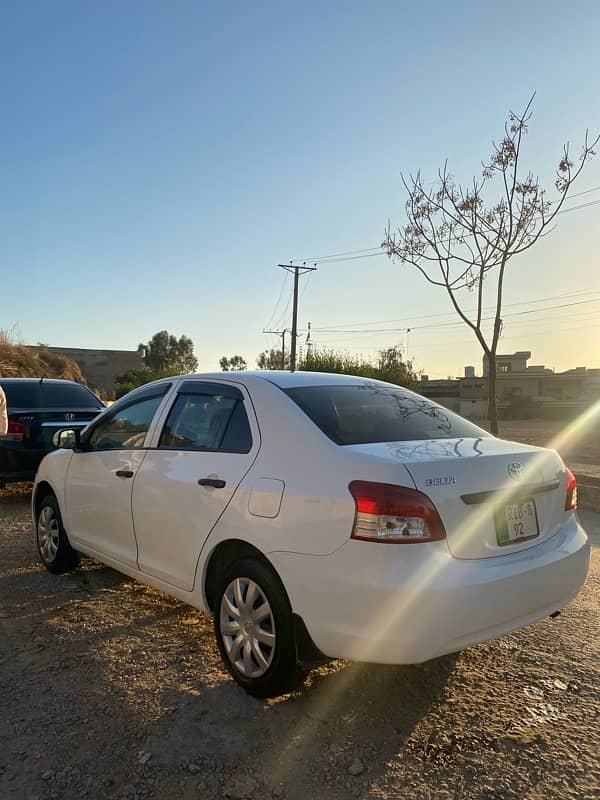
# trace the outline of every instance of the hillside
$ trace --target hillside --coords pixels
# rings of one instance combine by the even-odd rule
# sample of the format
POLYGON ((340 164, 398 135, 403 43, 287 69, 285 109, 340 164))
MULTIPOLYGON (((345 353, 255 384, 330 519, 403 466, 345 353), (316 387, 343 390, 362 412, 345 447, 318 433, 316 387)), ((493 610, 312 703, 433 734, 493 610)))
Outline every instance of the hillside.
POLYGON ((37 351, 13 342, 10 336, 4 331, 0 331, 0 377, 41 377, 66 379, 86 383, 79 367, 75 362, 67 358, 51 353, 42 344, 37 351))

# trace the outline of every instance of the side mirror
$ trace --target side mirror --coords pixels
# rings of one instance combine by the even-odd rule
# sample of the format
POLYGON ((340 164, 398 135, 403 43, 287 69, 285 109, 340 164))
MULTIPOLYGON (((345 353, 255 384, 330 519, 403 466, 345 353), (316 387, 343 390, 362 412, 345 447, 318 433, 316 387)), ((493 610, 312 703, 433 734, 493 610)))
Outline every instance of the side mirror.
POLYGON ((68 429, 64 429, 54 433, 52 440, 53 444, 56 448, 67 449, 74 449, 79 443, 80 434, 79 430, 68 429))

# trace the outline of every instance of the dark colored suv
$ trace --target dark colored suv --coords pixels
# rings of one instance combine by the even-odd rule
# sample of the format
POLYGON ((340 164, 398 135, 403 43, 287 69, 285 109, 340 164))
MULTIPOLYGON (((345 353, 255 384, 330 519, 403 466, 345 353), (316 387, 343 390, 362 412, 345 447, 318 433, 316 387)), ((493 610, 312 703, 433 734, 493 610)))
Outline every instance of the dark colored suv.
POLYGON ((58 430, 66 428, 74 429, 83 428, 104 409, 103 403, 85 386, 71 381, 41 378, 0 378, 0 385, 6 394, 8 418, 8 433, 0 437, 0 487, 10 482, 32 480, 43 457, 54 448, 52 437, 58 430))

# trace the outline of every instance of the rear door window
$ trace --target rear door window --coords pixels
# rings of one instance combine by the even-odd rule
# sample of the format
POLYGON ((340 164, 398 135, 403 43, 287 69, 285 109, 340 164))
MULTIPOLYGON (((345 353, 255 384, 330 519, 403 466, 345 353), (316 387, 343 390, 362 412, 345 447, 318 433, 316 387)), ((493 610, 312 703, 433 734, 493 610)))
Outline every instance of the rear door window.
POLYGON ((182 388, 170 412, 161 435, 159 449, 246 453, 250 451, 252 444, 250 428, 241 393, 236 389, 224 388, 222 391, 216 387, 209 389, 193 386, 192 382, 187 382, 182 388))
POLYGON ((489 436, 487 432, 445 408, 417 394, 405 389, 365 382, 360 384, 300 387, 283 390, 323 432, 338 445, 365 444, 369 443, 476 437, 489 436))

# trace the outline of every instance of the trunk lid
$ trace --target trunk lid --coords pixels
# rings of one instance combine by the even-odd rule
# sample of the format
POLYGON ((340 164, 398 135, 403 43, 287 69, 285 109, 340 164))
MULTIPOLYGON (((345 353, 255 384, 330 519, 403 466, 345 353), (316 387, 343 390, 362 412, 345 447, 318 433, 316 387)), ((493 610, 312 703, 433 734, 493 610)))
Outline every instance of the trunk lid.
POLYGON ((75 429, 80 429, 84 427, 99 414, 102 409, 86 408, 75 408, 31 409, 23 410, 15 409, 10 411, 9 419, 24 426, 23 445, 36 448, 43 447, 49 449, 53 447, 52 438, 57 431, 70 428, 75 429))
POLYGON ((555 534, 565 519, 566 473, 562 461, 555 451, 489 437, 354 445, 348 448, 378 461, 403 464, 410 474, 417 489, 427 495, 437 508, 446 530, 448 548, 455 558, 472 559, 500 556, 533 547, 555 534))

